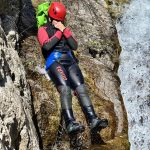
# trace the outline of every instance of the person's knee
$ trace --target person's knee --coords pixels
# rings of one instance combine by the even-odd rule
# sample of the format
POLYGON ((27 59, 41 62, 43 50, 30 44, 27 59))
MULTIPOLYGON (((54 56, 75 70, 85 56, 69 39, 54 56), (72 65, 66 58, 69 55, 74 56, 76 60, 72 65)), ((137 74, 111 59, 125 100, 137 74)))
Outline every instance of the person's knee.
POLYGON ((61 95, 71 95, 71 90, 69 86, 65 85, 62 85, 58 87, 58 90, 61 95))
POLYGON ((59 86, 58 90, 60 94, 61 105, 62 109, 71 109, 72 107, 72 99, 71 90, 69 86, 59 86))
POLYGON ((77 94, 77 95, 81 95, 82 94, 87 95, 88 94, 86 89, 85 84, 81 84, 77 86, 75 90, 77 94))

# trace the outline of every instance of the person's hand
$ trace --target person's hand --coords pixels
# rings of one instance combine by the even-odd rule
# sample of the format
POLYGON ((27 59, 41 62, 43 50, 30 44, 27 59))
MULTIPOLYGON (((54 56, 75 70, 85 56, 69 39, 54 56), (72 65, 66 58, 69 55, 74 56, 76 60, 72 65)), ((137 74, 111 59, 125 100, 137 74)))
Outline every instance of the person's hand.
POLYGON ((66 27, 62 24, 62 22, 54 20, 53 19, 52 23, 54 26, 56 28, 63 32, 63 31, 66 27))

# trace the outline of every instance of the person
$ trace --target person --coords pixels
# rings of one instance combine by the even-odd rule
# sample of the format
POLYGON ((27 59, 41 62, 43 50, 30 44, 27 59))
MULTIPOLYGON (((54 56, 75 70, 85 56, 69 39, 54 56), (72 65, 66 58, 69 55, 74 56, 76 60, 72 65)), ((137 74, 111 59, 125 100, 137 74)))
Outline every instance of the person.
POLYGON ((43 26, 38 29, 38 40, 42 48, 42 52, 46 62, 45 66, 48 74, 55 85, 60 94, 62 112, 65 122, 66 127, 68 134, 76 134, 84 131, 85 127, 76 121, 73 113, 72 104, 72 99, 71 90, 75 91, 79 101, 79 103, 85 115, 88 124, 92 132, 97 132, 106 127, 108 123, 107 119, 102 119, 98 118, 94 110, 93 106, 86 89, 84 82, 84 78, 80 69, 78 65, 78 62, 72 50, 76 50, 78 46, 77 42, 74 37, 70 29, 64 25, 64 22, 66 14, 66 8, 62 3, 58 2, 53 2, 49 8, 48 13, 49 21, 43 26))

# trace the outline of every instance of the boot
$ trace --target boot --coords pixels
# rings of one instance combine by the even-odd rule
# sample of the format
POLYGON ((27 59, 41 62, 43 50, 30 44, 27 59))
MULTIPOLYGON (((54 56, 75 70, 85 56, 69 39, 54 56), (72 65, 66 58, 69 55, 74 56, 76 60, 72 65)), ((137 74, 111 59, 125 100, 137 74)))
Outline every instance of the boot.
POLYGON ((91 132, 98 132, 102 129, 107 127, 108 125, 108 120, 106 119, 102 119, 98 118, 96 114, 95 113, 94 109, 92 105, 88 106, 84 106, 83 108, 83 111, 86 117, 87 122, 91 130, 91 132))
POLYGON ((62 111, 64 118, 67 131, 67 133, 71 135, 74 134, 82 133, 85 129, 86 128, 82 125, 81 125, 75 121, 75 120, 72 109, 65 109, 62 111))

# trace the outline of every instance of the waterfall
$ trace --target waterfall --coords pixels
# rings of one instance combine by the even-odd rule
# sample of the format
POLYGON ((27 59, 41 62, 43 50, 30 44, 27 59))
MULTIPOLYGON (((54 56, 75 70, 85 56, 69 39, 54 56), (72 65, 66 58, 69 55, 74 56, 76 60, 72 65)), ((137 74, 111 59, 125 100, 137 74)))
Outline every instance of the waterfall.
POLYGON ((118 19, 116 26, 118 33, 119 40, 122 50, 120 57, 120 66, 118 72, 118 74, 121 80, 121 90, 128 117, 129 131, 128 129, 129 141, 131 144, 131 150, 150 150, 150 0, 132 0, 130 4, 123 14, 122 18, 118 19))

